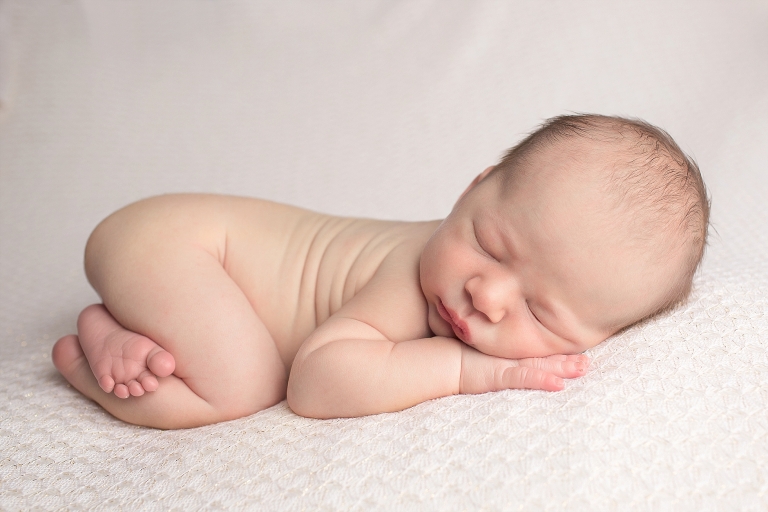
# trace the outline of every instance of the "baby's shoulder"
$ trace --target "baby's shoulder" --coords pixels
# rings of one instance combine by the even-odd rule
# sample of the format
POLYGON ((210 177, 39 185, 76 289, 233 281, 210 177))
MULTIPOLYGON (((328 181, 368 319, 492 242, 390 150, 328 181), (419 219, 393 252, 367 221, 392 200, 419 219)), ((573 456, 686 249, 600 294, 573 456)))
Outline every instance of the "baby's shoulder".
POLYGON ((419 284, 419 264, 422 251, 434 228, 429 222, 397 222, 361 220, 360 229, 351 228, 349 232, 356 232, 359 239, 354 243, 343 242, 341 245, 346 248, 356 247, 358 249, 352 252, 355 258, 345 279, 356 281, 355 289, 359 290, 375 277, 377 286, 401 286, 406 282, 419 284))
POLYGON ((386 251, 379 255, 372 274, 344 306, 341 312, 343 316, 357 319, 374 327, 389 339, 393 341, 416 339, 430 335, 427 317, 428 309, 420 286, 419 269, 421 252, 433 229, 428 223, 410 223, 396 227, 387 237, 386 251))

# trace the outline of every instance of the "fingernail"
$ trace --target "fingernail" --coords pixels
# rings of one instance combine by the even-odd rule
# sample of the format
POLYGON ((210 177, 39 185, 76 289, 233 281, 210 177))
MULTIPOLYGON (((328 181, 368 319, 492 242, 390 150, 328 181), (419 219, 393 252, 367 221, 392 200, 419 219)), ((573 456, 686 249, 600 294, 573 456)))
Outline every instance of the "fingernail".
POLYGON ((584 363, 580 362, 574 362, 574 366, 577 371, 583 371, 585 370, 585 366, 584 363))

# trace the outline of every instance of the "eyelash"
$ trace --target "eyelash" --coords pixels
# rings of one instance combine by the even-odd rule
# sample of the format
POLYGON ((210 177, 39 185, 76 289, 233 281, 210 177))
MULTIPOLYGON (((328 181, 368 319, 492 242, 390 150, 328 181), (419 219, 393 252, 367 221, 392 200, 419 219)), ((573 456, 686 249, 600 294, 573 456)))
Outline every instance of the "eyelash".
POLYGON ((526 307, 527 307, 529 312, 531 315, 535 320, 537 322, 540 324, 541 324, 541 322, 535 314, 530 307, 529 303, 526 299, 526 307))

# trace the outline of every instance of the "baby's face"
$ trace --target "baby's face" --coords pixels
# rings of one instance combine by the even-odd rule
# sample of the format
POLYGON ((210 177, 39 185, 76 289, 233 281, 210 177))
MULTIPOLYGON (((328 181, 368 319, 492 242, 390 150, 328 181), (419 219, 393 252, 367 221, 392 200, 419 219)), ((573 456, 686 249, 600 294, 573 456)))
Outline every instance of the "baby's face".
POLYGON ((617 326, 627 325, 649 314, 662 297, 665 275, 619 245, 608 235, 606 214, 600 211, 601 191, 587 179, 528 179, 502 192, 500 175, 491 175, 465 193, 425 246, 420 263, 421 286, 429 306, 429 326, 436 335, 456 337, 486 354, 512 359, 578 353, 596 345, 611 335, 617 326))

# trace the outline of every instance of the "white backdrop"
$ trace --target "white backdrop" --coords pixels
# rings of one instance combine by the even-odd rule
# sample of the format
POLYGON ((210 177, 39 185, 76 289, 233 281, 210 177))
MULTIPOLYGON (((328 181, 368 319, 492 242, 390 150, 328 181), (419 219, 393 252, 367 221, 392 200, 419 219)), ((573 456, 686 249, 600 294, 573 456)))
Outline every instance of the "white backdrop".
POLYGON ((0 509, 112 508, 185 509, 202 507, 444 509, 763 509, 767 507, 768 378, 768 207, 768 1, 533 2, 455 1, 308 2, 55 0, 0 0, 0 509), (336 214, 417 220, 443 217, 472 178, 545 118, 571 111, 638 116, 667 129, 699 163, 714 200, 710 246, 690 304, 664 317, 640 326, 591 351, 593 370, 562 393, 510 392, 436 400, 401 413, 323 422, 295 417, 284 404, 243 420, 182 432, 163 432, 124 425, 66 386, 50 364, 49 349, 59 336, 74 331, 78 311, 99 297, 87 286, 81 258, 87 235, 104 216, 135 199, 166 192, 216 192, 262 197, 336 214))

